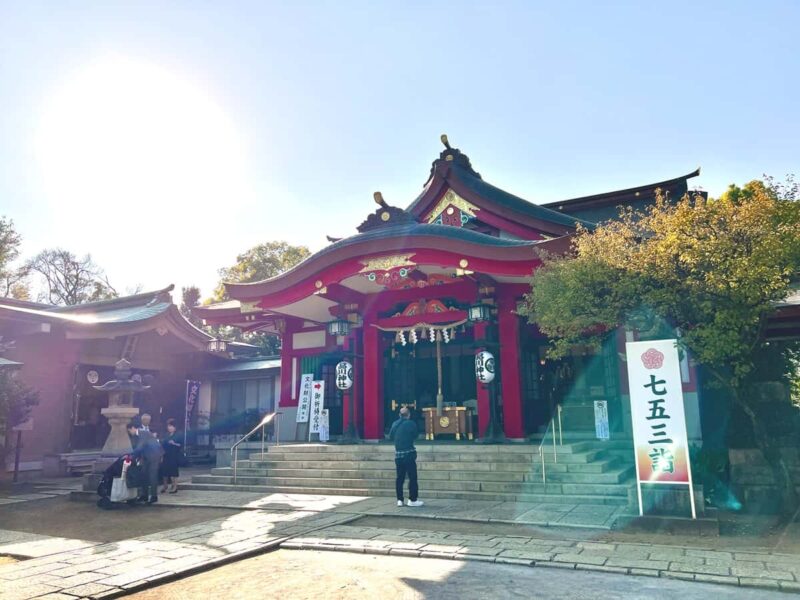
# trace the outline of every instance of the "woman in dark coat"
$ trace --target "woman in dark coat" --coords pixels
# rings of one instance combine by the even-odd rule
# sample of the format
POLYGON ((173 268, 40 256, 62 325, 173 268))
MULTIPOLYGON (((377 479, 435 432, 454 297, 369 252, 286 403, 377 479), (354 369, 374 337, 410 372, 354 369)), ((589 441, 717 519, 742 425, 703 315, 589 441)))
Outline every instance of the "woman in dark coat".
POLYGON ((178 435, 174 419, 167 419, 167 436, 162 440, 162 445, 164 452, 161 465, 161 476, 163 483, 162 492, 176 493, 178 491, 177 486, 177 479, 179 475, 179 465, 181 461, 182 453, 183 438, 178 435))

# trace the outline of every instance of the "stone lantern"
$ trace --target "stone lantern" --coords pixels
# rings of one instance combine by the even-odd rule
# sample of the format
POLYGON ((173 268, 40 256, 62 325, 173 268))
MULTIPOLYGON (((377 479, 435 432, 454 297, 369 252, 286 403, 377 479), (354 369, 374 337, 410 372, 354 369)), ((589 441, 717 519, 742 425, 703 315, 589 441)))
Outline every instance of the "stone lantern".
POLYGON ((96 390, 110 393, 108 407, 101 410, 101 414, 106 417, 111 428, 110 432, 101 452, 101 458, 115 458, 132 451, 131 445, 127 430, 127 424, 139 413, 139 409, 133 406, 133 394, 147 390, 151 386, 143 385, 139 377, 131 378, 131 363, 125 359, 121 359, 115 364, 114 379, 100 386, 93 386, 96 390))

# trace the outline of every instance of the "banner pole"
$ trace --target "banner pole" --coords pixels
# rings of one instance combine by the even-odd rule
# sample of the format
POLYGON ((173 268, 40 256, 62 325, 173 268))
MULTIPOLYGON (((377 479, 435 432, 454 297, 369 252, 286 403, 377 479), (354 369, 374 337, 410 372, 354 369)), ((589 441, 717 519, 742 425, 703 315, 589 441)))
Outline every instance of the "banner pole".
POLYGON ((689 484, 688 482, 689 490, 691 511, 693 520, 697 519, 693 484, 693 477, 688 447, 687 445, 686 454, 686 461, 688 474, 689 484))
POLYGON ((187 453, 188 427, 188 405, 190 389, 190 380, 186 380, 186 386, 184 402, 185 406, 184 433, 184 438, 183 451, 185 455, 187 453))

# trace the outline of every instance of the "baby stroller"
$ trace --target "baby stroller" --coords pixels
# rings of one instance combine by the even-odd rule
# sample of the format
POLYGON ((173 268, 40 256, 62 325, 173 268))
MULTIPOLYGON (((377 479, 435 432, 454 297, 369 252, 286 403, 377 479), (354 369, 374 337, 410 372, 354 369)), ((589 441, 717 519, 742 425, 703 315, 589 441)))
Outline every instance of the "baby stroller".
POLYGON ((124 455, 112 463, 104 472, 97 491, 100 498, 97 502, 98 507, 105 510, 113 509, 115 504, 126 503, 131 504, 135 503, 137 496, 137 490, 141 477, 141 468, 133 459, 132 455, 124 455))

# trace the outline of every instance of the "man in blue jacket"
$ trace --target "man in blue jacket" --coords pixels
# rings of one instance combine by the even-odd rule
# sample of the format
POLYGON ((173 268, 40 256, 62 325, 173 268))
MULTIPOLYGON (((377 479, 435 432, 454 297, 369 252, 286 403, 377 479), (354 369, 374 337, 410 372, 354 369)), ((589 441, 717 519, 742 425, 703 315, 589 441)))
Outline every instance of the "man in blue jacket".
POLYGON ((394 440, 395 445, 396 482, 397 506, 403 506, 403 488, 406 475, 409 479, 409 500, 407 505, 413 507, 423 506, 424 502, 418 499, 418 488, 416 459, 417 455, 414 442, 418 434, 416 423, 410 420, 410 410, 406 407, 402 407, 399 413, 399 417, 393 424, 390 430, 390 438, 394 440))

